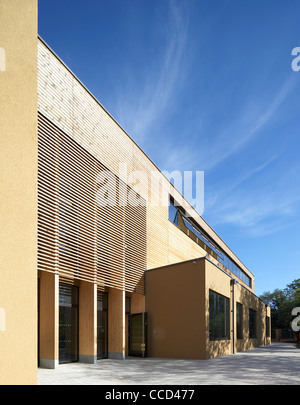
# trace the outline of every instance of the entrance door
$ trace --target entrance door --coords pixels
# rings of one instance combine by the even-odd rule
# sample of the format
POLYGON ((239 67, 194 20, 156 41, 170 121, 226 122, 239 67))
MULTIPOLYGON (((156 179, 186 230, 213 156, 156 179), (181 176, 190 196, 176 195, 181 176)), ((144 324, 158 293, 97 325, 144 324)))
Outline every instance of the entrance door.
POLYGON ((78 312, 78 287, 61 283, 59 286, 59 363, 66 363, 78 361, 78 312))
POLYGON ((102 359, 108 357, 108 293, 98 291, 97 296, 97 359, 102 359))
POLYGON ((128 356, 144 357, 148 356, 147 355, 147 313, 141 313, 137 314, 128 314, 129 341, 128 356))

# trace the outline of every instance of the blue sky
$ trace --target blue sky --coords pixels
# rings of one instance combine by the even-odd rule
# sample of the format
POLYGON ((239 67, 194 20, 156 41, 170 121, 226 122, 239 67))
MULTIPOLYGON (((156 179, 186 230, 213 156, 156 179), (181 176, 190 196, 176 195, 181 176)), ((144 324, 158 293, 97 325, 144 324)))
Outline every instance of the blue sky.
POLYGON ((182 170, 205 171, 205 201, 203 217, 255 275, 256 295, 284 287, 300 276, 300 239, 298 230, 300 225, 300 73, 292 70, 292 49, 300 45, 300 5, 298 0, 147 0, 39 0, 39 34, 70 68, 162 171, 182 170))

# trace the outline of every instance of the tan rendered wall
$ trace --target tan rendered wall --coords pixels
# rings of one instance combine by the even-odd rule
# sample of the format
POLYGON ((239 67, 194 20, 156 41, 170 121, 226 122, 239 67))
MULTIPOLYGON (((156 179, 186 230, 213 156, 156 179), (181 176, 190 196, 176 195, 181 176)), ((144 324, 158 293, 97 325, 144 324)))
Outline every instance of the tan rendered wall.
POLYGON ((151 357, 172 358, 191 359, 206 359, 205 346, 205 336, 204 295, 205 283, 204 260, 177 264, 146 272, 146 310, 148 313, 148 355, 151 357))
POLYGON ((38 306, 39 314, 38 313, 39 320, 38 324, 39 328, 38 344, 39 360, 39 366, 47 368, 54 368, 58 365, 59 355, 58 343, 59 339, 59 275, 48 272, 40 272, 39 283, 39 302, 38 306))
MULTIPOLYGON (((243 305, 243 338, 235 340, 235 351, 241 351, 270 344, 271 342, 271 338, 266 338, 266 327, 265 320, 266 316, 270 316, 270 329, 271 327, 271 320, 270 307, 266 307, 264 303, 260 300, 253 294, 240 286, 237 283, 234 287, 234 295, 235 303, 238 302, 243 305), (256 311, 256 320, 257 324, 256 326, 257 334, 256 338, 249 338, 249 308, 250 308, 256 311)), ((271 330, 270 335, 271 337, 271 330)))
POLYGON ((126 347, 125 334, 125 327, 126 323, 125 316, 125 291, 110 288, 108 296, 108 357, 116 359, 123 359, 125 356, 126 347))
POLYGON ((262 301, 250 291, 239 283, 231 284, 231 278, 216 266, 207 260, 205 260, 206 264, 206 308, 207 330, 207 358, 211 358, 238 352, 266 345, 271 343, 270 338, 266 339, 266 328, 265 319, 267 313, 270 317, 270 307, 266 307, 262 301), (223 340, 217 341, 209 340, 209 289, 230 299, 230 340, 223 340), (243 339, 237 339, 236 311, 236 302, 243 304, 243 339), (257 338, 249 338, 249 308, 256 311, 257 326, 256 324, 257 338))
POLYGON ((95 363, 97 359, 97 285, 93 283, 88 282, 80 281, 79 290, 79 361, 91 363, 95 363))
POLYGON ((0 384, 35 384, 37 380, 37 215, 37 0, 0 0, 0 45, 1 50, 0 87, 0 255, 0 306, 1 310, 0 347, 0 384))
POLYGON ((148 314, 148 352, 150 357, 206 359, 227 355, 242 350, 246 350, 265 345, 270 343, 270 338, 265 339, 265 315, 270 316, 270 307, 266 308, 264 303, 251 292, 239 284, 232 284, 232 278, 206 258, 198 259, 146 271, 146 310, 148 314), (210 290, 229 299, 229 339, 215 340, 210 340, 209 331, 209 294, 210 290), (236 301, 243 304, 244 317, 243 322, 243 340, 237 340, 236 327, 236 301), (249 307, 257 311, 257 339, 249 338, 249 307))

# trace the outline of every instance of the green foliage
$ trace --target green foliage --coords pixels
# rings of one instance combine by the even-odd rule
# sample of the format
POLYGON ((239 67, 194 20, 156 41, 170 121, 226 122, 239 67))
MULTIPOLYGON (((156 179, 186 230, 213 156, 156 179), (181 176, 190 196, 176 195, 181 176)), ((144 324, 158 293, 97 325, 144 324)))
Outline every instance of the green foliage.
POLYGON ((262 300, 271 307, 271 315, 272 329, 283 328, 281 329, 290 328, 293 317, 291 314, 293 308, 300 307, 300 279, 295 279, 292 283, 288 284, 286 288, 282 290, 276 289, 272 292, 266 292, 260 296, 261 301, 262 300))

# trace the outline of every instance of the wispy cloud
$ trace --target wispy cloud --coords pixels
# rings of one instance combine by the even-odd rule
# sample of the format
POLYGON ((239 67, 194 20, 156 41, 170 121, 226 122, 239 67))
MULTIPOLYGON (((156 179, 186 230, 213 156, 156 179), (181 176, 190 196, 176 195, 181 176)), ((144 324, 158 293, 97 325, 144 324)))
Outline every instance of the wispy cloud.
MULTIPOLYGON (((191 141, 185 151, 185 155, 189 157, 189 161, 196 162, 198 169, 207 171, 213 169, 225 160, 245 148, 260 136, 262 131, 270 125, 280 120, 280 109, 294 88, 296 78, 291 74, 282 85, 278 91, 274 90, 272 94, 267 97, 262 94, 252 93, 248 93, 248 98, 244 100, 240 110, 236 112, 236 117, 232 116, 230 123, 221 122, 217 125, 217 129, 212 130, 209 126, 210 123, 215 125, 215 118, 212 111, 208 111, 211 117, 206 126, 202 126, 200 132, 196 135, 186 135, 191 141)), ((166 161, 166 166, 175 168, 179 163, 182 167, 180 168, 184 171, 184 166, 187 162, 184 157, 181 145, 178 149, 174 148, 166 161)))
POLYGON ((239 175, 236 179, 230 178, 230 181, 226 181, 223 179, 222 184, 217 185, 215 195, 220 195, 220 196, 228 194, 232 192, 240 186, 243 186, 244 183, 250 180, 266 169, 274 162, 279 158, 279 153, 272 156, 268 159, 258 166, 256 166, 249 168, 243 173, 239 175))
POLYGON ((117 116, 119 121, 122 125, 133 137, 138 143, 142 142, 151 130, 155 129, 160 121, 171 108, 173 100, 175 100, 179 82, 184 72, 184 53, 187 42, 190 13, 190 9, 186 7, 182 8, 182 3, 173 0, 167 2, 167 15, 157 22, 160 25, 158 30, 161 34, 161 45, 157 51, 157 60, 151 62, 151 69, 147 70, 142 86, 137 87, 129 79, 130 88, 125 88, 125 95, 119 99, 117 116))
MULTIPOLYGON (((265 159, 260 165, 253 162, 243 167, 237 176, 228 178, 219 174, 218 181, 208 185, 211 192, 205 195, 204 217, 215 226, 222 224, 227 224, 235 226, 251 237, 260 237, 272 234, 293 225, 297 219, 300 196, 299 189, 290 186, 290 180, 299 170, 299 165, 292 163, 289 168, 278 172, 280 165, 276 166, 280 157, 280 150, 267 158, 265 153, 261 156, 265 159), (272 166, 272 184, 268 184, 268 169, 272 166)), ((204 131, 208 132, 209 128, 202 128, 202 136, 194 140, 194 144, 184 145, 173 149, 166 161, 166 167, 170 170, 190 170, 192 161, 195 170, 203 170, 207 172, 211 169, 215 169, 220 163, 260 141, 265 135, 265 131, 285 118, 284 104, 294 88, 294 77, 289 77, 279 90, 267 98, 262 95, 257 99, 253 94, 249 94, 249 98, 242 107, 243 113, 227 128, 215 135, 209 136, 204 131), (255 104, 251 101, 255 99, 255 104)))
POLYGON ((300 206, 300 190, 296 183, 291 182, 291 179, 296 179, 300 171, 300 166, 299 162, 295 162, 287 168, 285 158, 278 153, 272 156, 263 163, 251 168, 245 169, 244 173, 238 176, 235 181, 233 178, 225 179, 218 184, 214 184, 213 190, 206 200, 204 214, 214 226, 223 225, 231 225, 241 230, 243 234, 252 237, 260 237, 272 234, 288 228, 299 222, 300 206))
POLYGON ((227 224, 232 225, 243 230, 243 233, 253 237, 259 237, 269 235, 292 226, 299 221, 299 208, 300 196, 297 190, 286 187, 270 190, 267 186, 247 191, 247 187, 241 187, 240 183, 239 185, 228 192, 220 192, 214 199, 210 201, 210 206, 204 208, 209 211, 208 216, 212 211, 213 215, 212 221, 216 224, 227 224))
POLYGON ((261 237, 273 234, 296 224, 300 222, 297 216, 291 214, 295 205, 299 203, 299 199, 293 199, 281 201, 277 204, 269 201, 259 201, 259 205, 256 201, 241 202, 241 206, 231 213, 224 214, 222 218, 223 223, 234 225, 243 230, 243 233, 251 237, 261 237))

